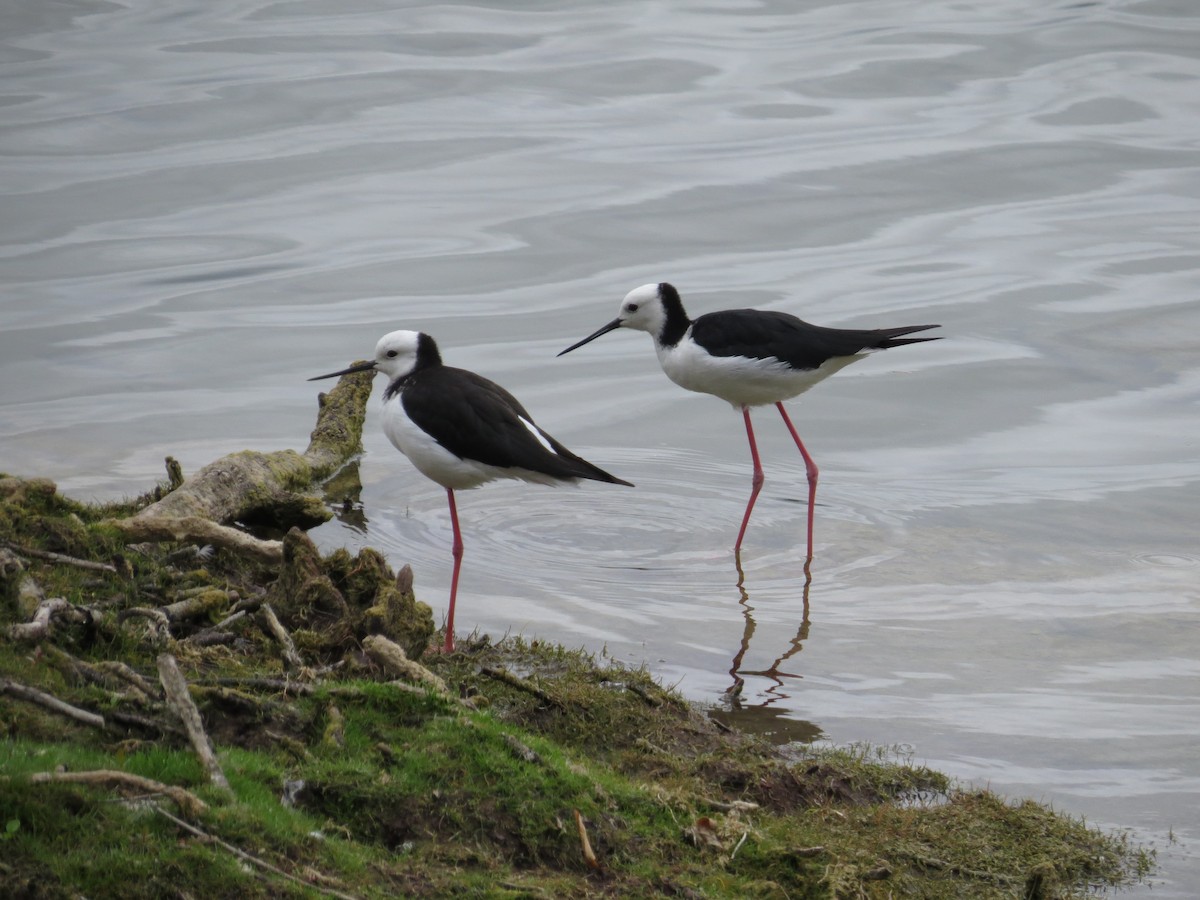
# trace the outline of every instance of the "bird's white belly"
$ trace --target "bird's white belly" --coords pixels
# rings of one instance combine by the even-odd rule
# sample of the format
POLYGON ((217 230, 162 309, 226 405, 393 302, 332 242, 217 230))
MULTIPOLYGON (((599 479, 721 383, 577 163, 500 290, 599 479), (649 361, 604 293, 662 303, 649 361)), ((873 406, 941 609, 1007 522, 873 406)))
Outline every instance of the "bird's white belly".
POLYGON ((753 359, 742 357, 716 357, 708 355, 694 342, 683 340, 673 347, 656 347, 661 366, 668 377, 678 385, 688 390, 711 394, 727 401, 736 407, 764 405, 793 398, 858 359, 863 355, 832 358, 816 369, 798 370, 776 359, 753 359))
POLYGON ((440 445, 432 437, 417 426, 405 413, 398 395, 384 403, 383 430, 394 446, 425 476, 444 487, 458 490, 472 488, 491 480, 512 476, 508 471, 472 460, 462 459, 440 445))

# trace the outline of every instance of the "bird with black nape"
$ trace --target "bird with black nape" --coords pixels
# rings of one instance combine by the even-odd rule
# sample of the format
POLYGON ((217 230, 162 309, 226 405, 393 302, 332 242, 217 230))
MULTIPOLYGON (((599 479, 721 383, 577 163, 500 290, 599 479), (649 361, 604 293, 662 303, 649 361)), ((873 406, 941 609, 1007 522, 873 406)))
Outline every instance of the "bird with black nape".
POLYGON ((454 493, 504 477, 548 485, 572 484, 588 480, 633 487, 631 483, 612 475, 575 454, 538 426, 520 402, 501 386, 473 372, 443 364, 436 342, 426 333, 399 329, 381 337, 371 360, 308 380, 313 381, 363 371, 383 373, 388 382, 383 394, 383 430, 391 442, 421 473, 446 489, 453 536, 452 554, 454 559, 443 651, 454 651, 454 615, 463 547, 454 493))
POLYGON ((874 351, 941 338, 906 336, 939 327, 935 324, 871 329, 848 329, 817 326, 782 311, 735 309, 712 312, 691 319, 685 311, 678 289, 666 282, 640 286, 624 296, 616 319, 557 354, 562 356, 611 331, 626 327, 651 334, 660 365, 668 378, 688 390, 714 395, 730 403, 743 414, 753 465, 752 489, 733 550, 738 556, 764 477, 750 416, 751 407, 775 404, 805 463, 808 484, 807 559, 812 560, 815 499, 819 471, 787 413, 782 401, 794 398, 841 369, 874 351))

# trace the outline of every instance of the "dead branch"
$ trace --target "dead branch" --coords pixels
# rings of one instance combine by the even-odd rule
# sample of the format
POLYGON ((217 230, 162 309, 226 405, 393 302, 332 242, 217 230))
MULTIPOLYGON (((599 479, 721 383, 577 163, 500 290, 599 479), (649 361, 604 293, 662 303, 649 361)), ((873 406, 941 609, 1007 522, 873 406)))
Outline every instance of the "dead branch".
POLYGON ((56 615, 70 612, 84 618, 84 614, 76 610, 74 606, 63 597, 46 599, 40 602, 31 621, 27 623, 20 623, 9 626, 8 633, 11 640, 38 641, 45 637, 49 632, 52 620, 56 615))
POLYGON ((161 696, 161 691, 151 682, 146 679, 127 664, 120 661, 102 661, 97 664, 97 668, 108 672, 131 685, 136 690, 146 697, 156 699, 161 696))
MULTIPOLYGON (((107 524, 119 529, 128 543, 174 541, 204 545, 209 544, 274 565, 282 560, 282 544, 278 541, 263 541, 235 528, 223 525, 201 516, 172 517, 164 514, 150 515, 144 510, 132 518, 107 520, 107 524)), ((176 495, 171 493, 165 500, 176 495)))
POLYGON ((541 758, 536 752, 513 736, 503 732, 501 736, 505 743, 514 753, 518 758, 528 763, 541 764, 541 758))
POLYGON ((447 694, 447 686, 441 678, 423 666, 409 659, 403 648, 394 642, 380 635, 368 635, 362 642, 363 648, 371 658, 381 665, 399 675, 410 680, 429 685, 442 694, 447 694))
POLYGON ((207 810, 207 804, 194 794, 182 788, 170 785, 138 775, 117 770, 93 770, 80 772, 41 772, 32 774, 29 778, 30 783, 43 783, 56 782, 97 785, 130 790, 152 795, 165 795, 174 801, 186 815, 197 816, 207 810))
POLYGON ((285 530, 293 525, 308 528, 331 518, 320 498, 305 491, 334 472, 361 449, 361 430, 372 381, 370 372, 344 376, 329 394, 320 395, 317 422, 304 455, 290 449, 268 453, 246 451, 230 454, 206 466, 169 493, 131 518, 111 520, 130 543, 172 541, 213 545, 275 565, 282 561, 282 547, 278 541, 262 541, 232 526, 235 522, 269 522, 285 530))
POLYGON ((212 783, 223 790, 232 791, 217 760, 210 740, 204 728, 199 711, 191 697, 186 681, 173 655, 164 653, 159 655, 157 662, 160 679, 165 692, 167 701, 183 723, 191 743, 212 783))
POLYGON ((292 882, 342 900, 359 900, 354 896, 306 881, 240 849, 167 812, 160 807, 155 807, 157 812, 181 828, 200 839, 220 847, 248 863, 292 882))
POLYGON ((149 627, 152 640, 157 644, 164 644, 170 637, 170 622, 166 616, 161 610, 152 608, 136 607, 120 611, 117 616, 118 624, 128 618, 139 617, 148 619, 150 623, 149 627))
POLYGON ((158 608, 172 623, 194 618, 200 618, 211 614, 215 609, 228 603, 230 598, 225 591, 214 588, 208 588, 191 594, 175 602, 158 608))
POLYGON ((81 559, 50 551, 20 546, 10 542, 4 542, 10 549, 21 555, 41 559, 59 564, 68 565, 83 569, 113 573, 117 571, 116 567, 110 564, 81 559))
POLYGON ((531 694, 546 703, 556 706, 561 706, 562 702, 532 682, 522 678, 502 668, 483 665, 479 670, 484 674, 494 679, 531 694))
POLYGON ((0 691, 38 705, 92 727, 105 728, 106 722, 103 716, 71 705, 41 690, 5 678, 0 680, 0 691))
POLYGON ((284 660, 290 671, 298 671, 304 668, 304 663, 298 652, 292 637, 280 621, 269 603, 263 603, 259 610, 258 616, 266 626, 267 630, 281 646, 284 660))
POLYGON ((292 680, 250 677, 243 678, 229 677, 220 677, 213 679, 207 679, 201 683, 244 688, 257 688, 287 694, 293 694, 301 696, 309 696, 315 693, 315 688, 309 684, 292 680))
POLYGON ((588 866, 593 869, 600 869, 600 864, 591 846, 583 818, 578 809, 573 810, 581 845, 581 850, 585 861, 588 866))

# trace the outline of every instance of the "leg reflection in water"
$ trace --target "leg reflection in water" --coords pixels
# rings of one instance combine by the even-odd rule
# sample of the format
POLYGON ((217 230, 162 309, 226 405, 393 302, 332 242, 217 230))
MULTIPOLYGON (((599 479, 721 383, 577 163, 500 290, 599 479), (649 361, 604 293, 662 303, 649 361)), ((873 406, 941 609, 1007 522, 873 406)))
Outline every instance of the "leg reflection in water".
MULTIPOLYGON (((782 671, 783 664, 798 653, 809 635, 810 616, 811 559, 804 564, 805 578, 801 594, 802 607, 800 625, 786 648, 767 669, 748 670, 741 668, 757 628, 739 555, 735 554, 738 579, 739 603, 743 607, 744 627, 739 648, 733 658, 729 672, 734 681, 722 696, 730 710, 715 717, 719 719, 736 719, 740 730, 761 734, 766 728, 772 735, 779 732, 773 720, 785 718, 786 709, 768 710, 772 705, 789 698, 789 694, 784 691, 785 679, 800 678, 798 674, 782 671), (762 704, 751 707, 742 706, 741 696, 745 685, 745 676, 756 676, 768 679, 774 683, 765 689, 768 699, 762 704)), ((821 736, 821 730, 813 724, 789 719, 785 735, 781 735, 784 741, 813 740, 821 736)))

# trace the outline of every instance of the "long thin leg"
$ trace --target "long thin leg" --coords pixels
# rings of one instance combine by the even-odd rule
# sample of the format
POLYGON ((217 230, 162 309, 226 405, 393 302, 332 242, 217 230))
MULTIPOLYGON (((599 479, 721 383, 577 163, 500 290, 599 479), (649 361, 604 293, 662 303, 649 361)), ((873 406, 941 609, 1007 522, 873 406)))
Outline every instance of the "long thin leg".
POLYGON ((782 403, 777 401, 776 405, 805 462, 809 487, 807 532, 808 550, 808 560, 813 559, 813 533, 815 509, 815 498, 819 472, 817 466, 801 440, 782 403))
POLYGON ((448 503, 453 532, 452 554, 454 561, 447 619, 444 652, 451 653, 454 649, 454 619, 456 598, 461 561, 463 554, 463 545, 459 525, 453 489, 447 488, 448 503))
POLYGON ((735 554, 739 552, 753 508, 764 481, 764 476, 752 426, 749 407, 743 405, 742 409, 753 463, 752 493, 747 504, 735 546, 735 554))

